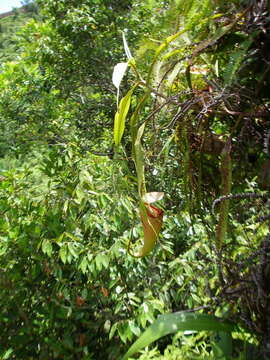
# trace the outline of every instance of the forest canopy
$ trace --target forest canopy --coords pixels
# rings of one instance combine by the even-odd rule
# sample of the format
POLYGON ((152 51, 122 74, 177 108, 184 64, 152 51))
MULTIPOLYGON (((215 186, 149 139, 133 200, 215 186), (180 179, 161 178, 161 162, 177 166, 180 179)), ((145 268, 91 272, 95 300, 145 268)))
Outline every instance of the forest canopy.
POLYGON ((270 172, 270 101, 269 97, 270 43, 270 10, 267 0, 164 0, 118 0, 38 0, 24 2, 24 7, 0 19, 0 287, 2 295, 0 301, 0 359, 142 359, 170 360, 183 359, 270 359, 270 262, 269 208, 270 172))

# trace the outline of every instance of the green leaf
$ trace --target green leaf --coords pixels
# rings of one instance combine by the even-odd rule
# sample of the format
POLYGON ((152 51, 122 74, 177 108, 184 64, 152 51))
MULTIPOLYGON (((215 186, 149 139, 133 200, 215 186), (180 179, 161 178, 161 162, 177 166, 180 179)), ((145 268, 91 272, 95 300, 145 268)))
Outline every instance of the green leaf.
POLYGON ((50 257, 52 254, 52 246, 51 242, 47 239, 44 239, 42 243, 42 249, 43 253, 47 254, 50 257))
POLYGON ((162 51, 167 48, 167 47, 171 42, 175 40, 181 35, 188 30, 184 29, 166 38, 164 42, 160 45, 156 51, 155 59, 159 56, 162 51))
POLYGON ((113 325, 110 330, 109 337, 110 341, 112 339, 116 331, 118 326, 118 322, 114 324, 113 325))
POLYGON ((101 253, 97 255, 95 259, 97 269, 100 271, 103 268, 101 267, 107 268, 109 264, 109 260, 108 256, 104 253, 101 253))
POLYGON ((0 256, 4 255, 6 252, 8 248, 8 243, 7 238, 3 237, 0 237, 0 256))
POLYGON ((215 359, 219 359, 230 360, 232 357, 232 337, 230 333, 224 332, 217 332, 213 337, 212 346, 215 359))
POLYGON ((146 191, 145 186, 144 165, 144 151, 141 143, 141 139, 145 128, 145 123, 143 123, 140 127, 138 131, 134 146, 135 158, 135 163, 138 180, 138 191, 141 197, 146 191))
POLYGON ((132 155, 134 160, 135 158, 135 144, 137 136, 138 130, 138 124, 140 116, 140 113, 144 106, 150 95, 150 91, 148 89, 147 91, 141 98, 132 115, 130 119, 130 130, 132 142, 132 155))
POLYGON ((152 73, 154 67, 161 53, 167 48, 169 44, 175 40, 181 35, 187 31, 186 27, 185 29, 182 30, 166 38, 164 42, 158 47, 156 51, 155 56, 148 72, 147 83, 149 83, 152 73))
POLYGON ((185 331, 189 330, 198 331, 217 331, 228 332, 230 333, 235 330, 236 326, 231 323, 223 320, 214 316, 206 314, 200 314, 181 312, 176 313, 168 314, 160 316, 140 337, 130 348, 124 356, 122 360, 127 360, 131 356, 137 352, 160 338, 169 334, 175 333, 178 331, 185 331))
POLYGON ((125 97, 122 98, 120 102, 119 108, 115 115, 114 124, 114 141, 116 146, 119 146, 120 143, 124 132, 125 126, 125 120, 130 107, 131 97, 133 92, 133 88, 129 90, 125 97))
POLYGON ((242 43, 238 49, 232 53, 231 53, 229 62, 226 68, 225 68, 223 77, 224 79, 225 85, 231 85, 235 79, 235 75, 239 69, 242 62, 245 58, 246 58, 248 49, 251 45, 253 41, 253 37, 251 37, 242 42, 242 43))
POLYGON ((68 243, 68 249, 70 254, 75 258, 79 257, 78 256, 78 249, 75 244, 76 243, 68 243))
POLYGON ((88 267, 88 260, 86 256, 84 256, 79 266, 79 268, 82 272, 84 275, 87 271, 88 267))
POLYGON ((2 359, 2 360, 6 360, 9 359, 13 352, 13 350, 14 349, 10 348, 8 350, 4 352, 2 359))
POLYGON ((65 244, 64 243, 61 247, 60 252, 59 250, 59 255, 63 263, 65 264, 67 260, 67 245, 65 244))
POLYGON ((128 324, 130 331, 131 329, 131 332, 137 336, 139 336, 141 332, 139 326, 136 325, 134 320, 130 320, 129 322, 128 320, 128 324))

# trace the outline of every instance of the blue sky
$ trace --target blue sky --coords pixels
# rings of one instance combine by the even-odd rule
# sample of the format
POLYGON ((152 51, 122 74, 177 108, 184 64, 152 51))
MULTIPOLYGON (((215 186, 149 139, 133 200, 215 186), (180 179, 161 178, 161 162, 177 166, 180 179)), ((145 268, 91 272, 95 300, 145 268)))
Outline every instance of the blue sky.
POLYGON ((20 7, 21 5, 21 0, 0 0, 0 13, 8 12, 8 11, 12 10, 12 8, 16 7, 20 7))

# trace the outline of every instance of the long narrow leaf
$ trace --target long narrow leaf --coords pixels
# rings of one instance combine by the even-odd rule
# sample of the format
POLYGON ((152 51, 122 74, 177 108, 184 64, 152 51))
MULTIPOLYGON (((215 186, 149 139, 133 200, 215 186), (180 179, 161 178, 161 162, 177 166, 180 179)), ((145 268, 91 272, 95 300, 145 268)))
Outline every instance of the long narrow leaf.
POLYGON ((119 106, 119 108, 115 115, 114 124, 114 141, 117 147, 120 143, 124 132, 125 126, 125 120, 130 107, 131 98, 133 91, 133 87, 121 100, 119 106))
POLYGON ((127 40, 126 40, 124 32, 123 31, 122 35, 124 47, 125 52, 128 59, 129 60, 131 60, 133 58, 131 54, 130 50, 128 46, 127 40))
POLYGON ((150 95, 150 91, 148 90, 141 98, 132 115, 130 119, 130 129, 132 144, 132 155, 134 162, 136 162, 135 155, 135 144, 137 137, 138 129, 138 125, 140 114, 141 111, 146 102, 150 95))
POLYGON ((139 338, 130 348, 124 356, 122 360, 126 360, 134 354, 160 338, 169 334, 175 333, 178 331, 185 331, 189 330, 196 331, 219 331, 231 333, 233 331, 237 329, 232 323, 228 322, 214 316, 206 314, 198 314, 192 313, 178 312, 176 313, 168 314, 160 316, 139 338))
POLYGON ((160 55, 162 51, 166 49, 169 44, 175 40, 181 35, 186 32, 186 29, 184 29, 166 38, 164 42, 160 45, 156 51, 155 58, 156 58, 160 55))
POLYGON ((141 143, 141 139, 145 128, 145 121, 140 127, 137 133, 137 137, 134 145, 135 157, 135 163, 138 180, 138 190, 140 197, 143 196, 146 191, 145 186, 144 164, 144 151, 141 143))
POLYGON ((160 55, 169 45, 169 44, 175 40, 181 35, 187 31, 187 29, 184 29, 166 38, 164 42, 158 47, 155 53, 155 56, 148 72, 147 81, 147 83, 149 83, 152 73, 154 67, 160 55))

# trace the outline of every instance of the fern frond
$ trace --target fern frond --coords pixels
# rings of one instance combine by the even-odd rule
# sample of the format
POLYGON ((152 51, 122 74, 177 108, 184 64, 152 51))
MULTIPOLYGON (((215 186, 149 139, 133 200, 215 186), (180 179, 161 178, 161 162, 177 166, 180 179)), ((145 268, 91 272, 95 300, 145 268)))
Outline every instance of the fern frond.
MULTIPOLYGON (((201 26, 205 23, 204 19, 208 17, 208 21, 212 13, 212 2, 209 0, 193 0, 191 6, 187 12, 184 16, 185 20, 186 20, 185 25, 185 27, 189 29, 187 30, 192 30, 198 34, 201 30, 201 26)), ((186 3, 188 3, 187 0, 186 3)))
POLYGON ((247 39, 241 44, 240 49, 236 50, 231 56, 230 60, 226 68, 225 68, 223 76, 225 85, 229 86, 232 84, 236 74, 240 67, 242 63, 242 62, 246 57, 248 49, 252 43, 253 39, 247 39))

